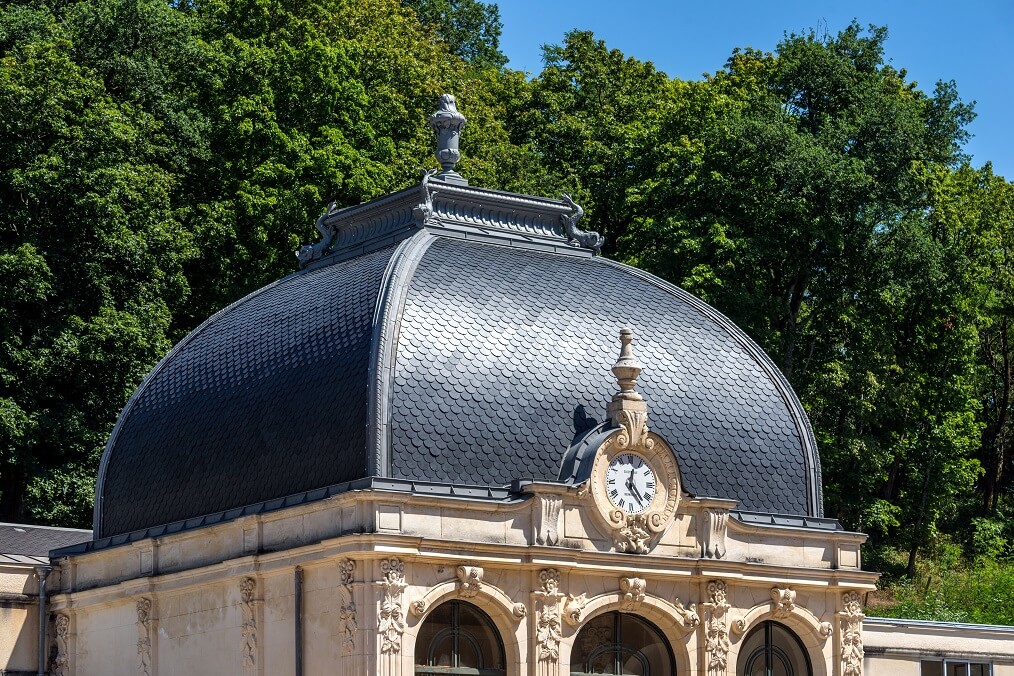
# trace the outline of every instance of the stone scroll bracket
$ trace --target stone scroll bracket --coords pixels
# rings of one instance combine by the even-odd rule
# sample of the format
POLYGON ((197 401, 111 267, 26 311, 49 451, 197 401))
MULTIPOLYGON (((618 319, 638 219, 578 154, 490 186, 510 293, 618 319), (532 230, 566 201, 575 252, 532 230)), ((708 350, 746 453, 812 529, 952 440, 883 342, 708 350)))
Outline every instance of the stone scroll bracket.
POLYGON ((726 540, 729 515, 728 510, 713 508, 706 508, 701 512, 700 519, 701 525, 699 535, 701 547, 701 557, 706 558, 723 559, 726 554, 726 540))

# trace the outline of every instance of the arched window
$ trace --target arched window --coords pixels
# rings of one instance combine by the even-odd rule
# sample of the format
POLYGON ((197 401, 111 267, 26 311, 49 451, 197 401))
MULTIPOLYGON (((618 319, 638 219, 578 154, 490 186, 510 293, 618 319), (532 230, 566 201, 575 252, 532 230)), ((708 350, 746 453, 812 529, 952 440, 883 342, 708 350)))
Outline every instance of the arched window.
POLYGON ((749 633, 739 654, 738 676, 812 676, 812 670, 806 650, 797 636, 785 626, 768 620, 749 633))
POLYGON ((643 676, 669 676, 675 673, 674 661, 667 643, 656 627, 636 616, 615 611, 594 618, 583 627, 575 640, 571 658, 571 676, 601 674, 643 676))
POLYGON ((415 675, 447 675, 504 676, 506 672, 504 650, 501 638, 491 619, 477 607, 461 601, 450 601, 435 608, 425 619, 418 634, 416 645, 415 675))

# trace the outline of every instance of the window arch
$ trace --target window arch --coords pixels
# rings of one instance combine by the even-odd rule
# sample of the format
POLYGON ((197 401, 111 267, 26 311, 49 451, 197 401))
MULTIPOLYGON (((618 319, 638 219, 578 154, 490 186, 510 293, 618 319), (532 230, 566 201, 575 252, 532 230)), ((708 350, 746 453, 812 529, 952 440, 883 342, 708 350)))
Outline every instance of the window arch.
POLYGON ((627 613, 611 612, 596 617, 586 623, 575 639, 571 657, 571 676, 584 676, 592 674, 601 674, 643 676, 669 676, 675 673, 674 659, 667 642, 656 627, 642 618, 627 613))
POLYGON ((474 605, 460 601, 450 601, 433 609, 423 622, 417 635, 415 655, 415 675, 422 676, 457 675, 490 676, 505 676, 505 654, 501 636, 489 616, 474 605))
POLYGON ((747 636, 739 653, 737 676, 812 676, 812 670, 807 651, 798 637, 784 625, 771 621, 766 621, 751 631, 747 636))

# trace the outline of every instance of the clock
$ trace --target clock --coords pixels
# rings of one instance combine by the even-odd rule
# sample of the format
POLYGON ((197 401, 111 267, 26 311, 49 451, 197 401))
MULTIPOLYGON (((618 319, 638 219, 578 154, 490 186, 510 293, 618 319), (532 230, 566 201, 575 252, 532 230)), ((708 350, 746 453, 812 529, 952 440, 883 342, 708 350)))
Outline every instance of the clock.
POLYGON ((643 514, 652 504, 658 489, 657 476, 648 462, 639 454, 631 452, 624 452, 614 456, 609 462, 606 471, 606 494, 611 505, 629 514, 643 514))
POLYGON ((645 554, 651 550, 674 520, 680 499, 680 480, 673 450, 661 436, 647 431, 636 437, 621 426, 602 440, 593 457, 587 491, 591 495, 600 524, 611 538, 616 551, 645 554))

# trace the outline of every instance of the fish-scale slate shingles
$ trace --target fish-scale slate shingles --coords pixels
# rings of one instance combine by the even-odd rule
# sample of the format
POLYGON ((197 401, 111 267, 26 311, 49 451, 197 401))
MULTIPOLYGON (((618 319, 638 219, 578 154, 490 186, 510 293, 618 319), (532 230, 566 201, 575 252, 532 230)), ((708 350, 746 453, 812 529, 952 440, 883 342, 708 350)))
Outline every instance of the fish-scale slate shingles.
POLYGON ((741 510, 807 515, 807 470, 802 443, 790 411, 771 377, 728 331, 680 297, 603 260, 553 254, 440 238, 426 251, 411 281, 400 329, 392 408, 391 470, 394 477, 504 486, 517 478, 557 479, 563 454, 577 432, 587 428, 589 416, 601 421, 616 385, 610 369, 618 354, 618 329, 633 326, 635 354, 644 366, 638 386, 649 403, 650 426, 675 446, 686 489, 698 495, 738 499, 741 510))
POLYGON ((214 319, 186 340, 184 345, 146 385, 125 417, 114 445, 105 480, 100 538, 246 505, 365 476, 368 379, 372 319, 384 271, 393 251, 392 247, 351 260, 296 274, 262 290, 214 319))

